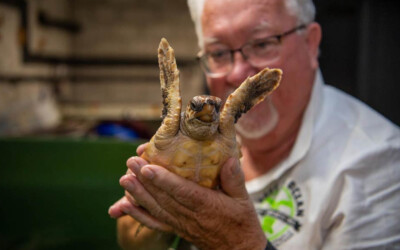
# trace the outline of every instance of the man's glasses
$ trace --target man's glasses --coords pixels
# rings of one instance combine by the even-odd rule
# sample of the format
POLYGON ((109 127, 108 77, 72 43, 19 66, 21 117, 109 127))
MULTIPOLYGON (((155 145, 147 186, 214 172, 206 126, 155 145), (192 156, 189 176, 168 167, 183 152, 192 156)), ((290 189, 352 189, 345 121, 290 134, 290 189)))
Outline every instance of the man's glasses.
POLYGON ((211 77, 221 77, 228 74, 232 69, 234 61, 234 53, 238 51, 242 54, 243 58, 249 62, 254 67, 263 67, 272 62, 279 57, 282 38, 308 26, 303 24, 281 34, 272 36, 265 38, 252 41, 245 44, 240 48, 233 50, 225 49, 221 49, 205 53, 201 51, 197 58, 200 62, 201 66, 207 75, 211 77))

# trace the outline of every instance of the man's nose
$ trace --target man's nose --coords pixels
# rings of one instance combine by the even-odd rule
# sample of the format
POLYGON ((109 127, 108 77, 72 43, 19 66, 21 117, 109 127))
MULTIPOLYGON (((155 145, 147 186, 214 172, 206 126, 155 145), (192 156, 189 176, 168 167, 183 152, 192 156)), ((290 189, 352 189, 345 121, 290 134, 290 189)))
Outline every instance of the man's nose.
POLYGON ((248 77, 253 75, 257 73, 257 69, 254 68, 246 59, 240 51, 236 51, 233 55, 233 63, 231 72, 227 75, 226 79, 228 83, 236 88, 237 87, 248 77))

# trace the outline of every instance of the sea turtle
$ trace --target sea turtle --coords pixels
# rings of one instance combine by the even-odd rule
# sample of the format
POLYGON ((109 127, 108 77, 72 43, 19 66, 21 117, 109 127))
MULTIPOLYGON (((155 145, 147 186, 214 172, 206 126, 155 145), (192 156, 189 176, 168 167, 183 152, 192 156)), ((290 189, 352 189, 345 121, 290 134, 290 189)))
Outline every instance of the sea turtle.
POLYGON ((187 106, 185 112, 181 112, 181 101, 179 81, 179 71, 177 67, 173 50, 165 38, 162 38, 158 50, 158 56, 160 71, 160 78, 163 101, 162 124, 152 138, 141 156, 150 163, 160 165, 183 177, 194 181, 205 187, 213 188, 217 187, 220 168, 229 157, 240 157, 240 150, 237 143, 234 125, 241 115, 260 102, 279 85, 282 73, 280 69, 270 69, 266 68, 252 77, 247 78, 227 99, 221 111, 222 100, 218 97, 203 95, 193 97, 187 106))

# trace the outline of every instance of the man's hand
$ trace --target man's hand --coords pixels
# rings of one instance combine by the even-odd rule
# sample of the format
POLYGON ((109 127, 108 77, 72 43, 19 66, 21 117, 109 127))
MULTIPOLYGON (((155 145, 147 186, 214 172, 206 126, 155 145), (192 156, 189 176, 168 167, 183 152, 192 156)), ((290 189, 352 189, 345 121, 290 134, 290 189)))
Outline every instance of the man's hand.
MULTIPOLYGON (((208 249, 243 249, 263 249, 266 244, 266 238, 261 228, 255 210, 244 186, 244 176, 238 161, 232 158, 226 162, 221 171, 221 190, 214 190, 208 189, 172 173, 160 166, 150 165, 140 157, 132 157, 126 162, 130 171, 120 179, 120 183, 127 191, 125 196, 111 207, 109 212, 112 217, 118 217, 124 214, 128 214, 141 223, 150 228, 165 231, 172 231, 201 248, 208 249)), ((140 153, 141 147, 137 151, 140 153)))

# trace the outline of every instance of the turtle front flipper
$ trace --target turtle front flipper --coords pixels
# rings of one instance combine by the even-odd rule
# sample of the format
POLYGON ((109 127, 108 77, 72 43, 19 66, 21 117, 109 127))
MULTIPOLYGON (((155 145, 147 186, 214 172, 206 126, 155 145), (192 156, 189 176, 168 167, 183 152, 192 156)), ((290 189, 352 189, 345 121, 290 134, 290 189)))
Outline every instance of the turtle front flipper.
POLYGON ((219 128, 222 135, 230 138, 235 136, 234 125, 240 117, 243 114, 250 110, 254 106, 265 99, 265 97, 278 87, 283 72, 279 69, 273 69, 265 68, 257 74, 248 78, 228 97, 221 113, 220 124, 219 128))
POLYGON ((165 38, 162 38, 158 50, 158 57, 160 72, 160 79, 163 102, 163 107, 162 116, 163 120, 153 139, 156 147, 161 148, 170 142, 173 137, 178 133, 180 123, 181 103, 181 99, 179 81, 179 71, 177 67, 173 48, 169 44, 165 38))

